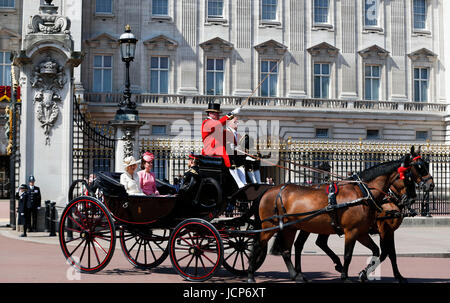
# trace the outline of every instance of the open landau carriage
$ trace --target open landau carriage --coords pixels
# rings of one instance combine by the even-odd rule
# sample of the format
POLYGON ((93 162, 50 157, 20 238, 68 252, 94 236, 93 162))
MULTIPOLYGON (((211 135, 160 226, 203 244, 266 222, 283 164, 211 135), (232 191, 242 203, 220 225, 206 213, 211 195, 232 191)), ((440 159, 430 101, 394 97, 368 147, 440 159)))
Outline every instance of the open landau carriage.
MULTIPOLYGON (((175 271, 189 281, 203 281, 209 279, 222 266, 235 275, 247 275, 248 259, 256 235, 250 231, 258 228, 258 224, 253 217, 258 198, 271 186, 264 184, 249 184, 239 190, 224 164, 222 158, 202 156, 198 156, 200 181, 192 188, 178 193, 170 186, 158 180, 157 186, 161 196, 128 195, 119 181, 120 173, 99 173, 90 187, 85 180, 73 181, 69 195, 69 202, 61 216, 59 226, 59 238, 62 251, 69 263, 79 271, 85 273, 95 273, 106 267, 113 256, 117 237, 125 256, 133 266, 144 269, 149 269, 158 266, 169 256, 175 271), (73 189, 81 183, 86 189, 85 195, 73 198, 73 189), (229 217, 223 214, 231 208, 238 209, 237 215, 229 217)), ((258 268, 264 261, 267 251, 263 251, 258 260, 258 268)))

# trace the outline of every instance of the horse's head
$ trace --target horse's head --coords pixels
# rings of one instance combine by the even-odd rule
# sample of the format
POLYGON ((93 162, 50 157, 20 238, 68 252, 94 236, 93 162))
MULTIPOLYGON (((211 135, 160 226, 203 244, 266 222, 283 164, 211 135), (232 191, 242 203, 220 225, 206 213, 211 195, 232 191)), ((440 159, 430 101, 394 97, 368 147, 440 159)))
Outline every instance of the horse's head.
POLYGON ((405 206, 409 206, 414 203, 417 196, 416 191, 416 185, 414 181, 413 175, 411 171, 411 157, 408 153, 405 157, 403 162, 397 171, 398 173, 397 177, 395 178, 390 187, 390 192, 394 193, 394 200, 397 200, 393 202, 401 208, 405 206))
POLYGON ((424 191, 428 192, 433 191, 435 185, 432 177, 429 172, 429 163, 422 158, 420 154, 420 146, 417 153, 412 145, 410 154, 412 159, 411 162, 411 171, 414 180, 424 191))

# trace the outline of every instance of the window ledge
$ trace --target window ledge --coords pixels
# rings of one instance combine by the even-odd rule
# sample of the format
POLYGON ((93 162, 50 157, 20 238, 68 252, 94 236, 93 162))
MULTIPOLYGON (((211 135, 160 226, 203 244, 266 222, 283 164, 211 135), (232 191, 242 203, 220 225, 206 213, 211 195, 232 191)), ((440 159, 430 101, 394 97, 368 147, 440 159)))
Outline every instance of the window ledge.
POLYGON ((151 18, 151 22, 161 22, 159 23, 165 22, 169 22, 167 23, 173 22, 173 20, 171 16, 167 15, 152 15, 151 18))
POLYGON ((115 18, 115 15, 112 13, 97 13, 97 12, 94 14, 95 18, 106 19, 111 19, 115 18))
POLYGON ((332 24, 326 23, 314 23, 312 29, 313 30, 321 30, 334 31, 334 28, 332 24))
POLYGON ((229 20, 221 17, 207 17, 206 20, 205 25, 227 25, 229 20))
POLYGON ((413 29, 413 36, 431 36, 431 32, 430 30, 422 29, 413 29))
POLYGON ((260 20, 260 27, 267 28, 277 27, 281 27, 281 22, 276 20, 260 20))
POLYGON ((374 26, 364 26, 363 31, 363 33, 384 33, 384 29, 380 27, 374 26))
POLYGON ((0 7, 0 13, 17 13, 17 9, 12 7, 8 8, 10 7, 0 7))

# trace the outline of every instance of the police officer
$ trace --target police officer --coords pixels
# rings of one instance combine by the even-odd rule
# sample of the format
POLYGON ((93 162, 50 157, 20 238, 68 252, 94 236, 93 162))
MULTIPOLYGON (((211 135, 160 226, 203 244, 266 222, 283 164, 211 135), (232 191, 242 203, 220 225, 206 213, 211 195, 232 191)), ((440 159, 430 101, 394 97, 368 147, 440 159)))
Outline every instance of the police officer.
POLYGON ((19 225, 23 225, 23 234, 21 234, 21 237, 25 237, 27 236, 26 231, 30 228, 31 212, 31 204, 29 204, 27 197, 27 190, 28 188, 26 184, 22 184, 17 191, 15 197, 19 200, 18 207, 18 215, 19 213, 18 223, 19 225))
POLYGON ((32 175, 30 175, 28 181, 29 183, 26 197, 31 206, 31 230, 33 231, 37 231, 37 218, 38 210, 40 209, 41 205, 41 195, 40 188, 34 185, 35 183, 35 177, 32 175))

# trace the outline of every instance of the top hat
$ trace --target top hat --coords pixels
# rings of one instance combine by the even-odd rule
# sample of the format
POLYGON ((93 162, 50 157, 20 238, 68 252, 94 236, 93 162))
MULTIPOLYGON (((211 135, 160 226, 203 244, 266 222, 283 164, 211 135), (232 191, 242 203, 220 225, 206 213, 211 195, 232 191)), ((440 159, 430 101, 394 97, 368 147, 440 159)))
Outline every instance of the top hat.
POLYGON ((35 177, 32 175, 30 175, 28 179, 29 182, 35 182, 35 177))
POLYGON ((207 112, 215 112, 220 113, 222 112, 220 108, 220 103, 208 103, 208 109, 204 111, 207 112))

